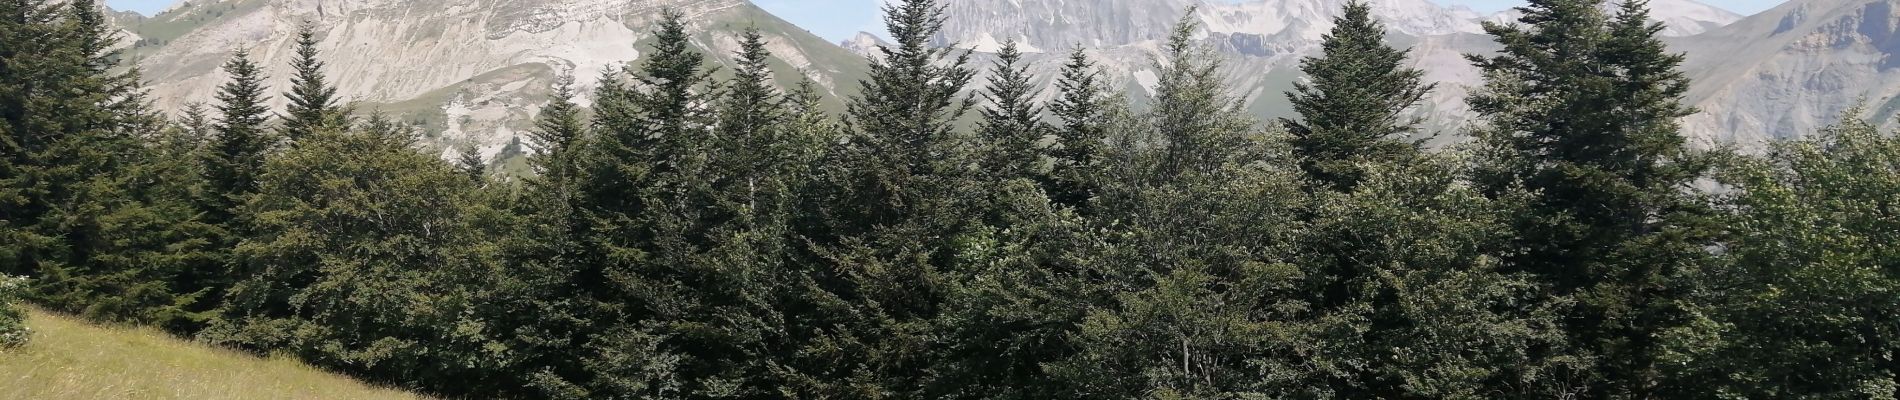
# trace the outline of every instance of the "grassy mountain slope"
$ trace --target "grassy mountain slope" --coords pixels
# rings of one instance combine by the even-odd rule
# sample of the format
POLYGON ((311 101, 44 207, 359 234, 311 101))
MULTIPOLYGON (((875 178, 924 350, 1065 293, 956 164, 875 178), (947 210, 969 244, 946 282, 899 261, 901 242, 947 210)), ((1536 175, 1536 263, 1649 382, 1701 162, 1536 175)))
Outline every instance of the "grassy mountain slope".
POLYGON ((28 324, 35 332, 32 342, 18 349, 0 350, 0 399, 183 399, 204 400, 237 399, 419 399, 423 397, 399 391, 376 388, 287 359, 261 359, 242 353, 186 342, 149 328, 112 328, 95 326, 67 317, 31 310, 28 324))

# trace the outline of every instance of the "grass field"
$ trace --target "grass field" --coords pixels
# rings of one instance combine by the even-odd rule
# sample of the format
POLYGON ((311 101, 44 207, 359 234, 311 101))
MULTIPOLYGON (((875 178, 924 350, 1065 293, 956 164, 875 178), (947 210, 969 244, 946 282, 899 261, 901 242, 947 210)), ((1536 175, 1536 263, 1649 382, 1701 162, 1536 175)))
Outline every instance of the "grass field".
POLYGON ((327 373, 289 359, 267 359, 181 340, 151 329, 132 329, 95 326, 75 319, 36 310, 29 312, 28 326, 35 331, 31 342, 23 348, 0 350, 0 399, 418 399, 422 397, 404 392, 372 387, 338 375, 327 373))

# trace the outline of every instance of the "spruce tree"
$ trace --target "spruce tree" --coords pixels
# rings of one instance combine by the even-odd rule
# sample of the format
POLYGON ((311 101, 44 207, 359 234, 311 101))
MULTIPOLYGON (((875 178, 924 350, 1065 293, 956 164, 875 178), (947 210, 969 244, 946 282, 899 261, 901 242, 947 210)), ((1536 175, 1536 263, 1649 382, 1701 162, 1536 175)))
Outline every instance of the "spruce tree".
POLYGON ((1056 84, 1061 95, 1047 107, 1062 124, 1055 131, 1056 143, 1050 154, 1053 159, 1051 182, 1047 189, 1050 199, 1058 204, 1085 210, 1088 202, 1096 193, 1096 166, 1106 139, 1106 117, 1105 104, 1108 100, 1099 70, 1079 45, 1070 55, 1056 84))
POLYGON ((1405 67, 1406 52, 1385 45, 1385 26, 1371 16, 1371 6, 1359 0, 1347 3, 1331 32, 1323 37, 1322 54, 1302 59, 1300 68, 1307 76, 1307 81, 1294 83, 1295 90, 1287 94, 1300 118, 1280 121, 1291 135, 1292 150, 1309 178, 1329 188, 1351 191, 1361 176, 1357 162, 1392 162, 1418 151, 1417 142, 1406 142, 1400 136, 1413 132, 1418 120, 1404 116, 1409 109, 1419 103, 1433 86, 1420 82, 1424 71, 1405 67))
POLYGON ((1044 167, 1045 152, 1041 144, 1049 129, 1041 120, 1043 109, 1034 103, 1035 87, 1022 60, 1022 54, 1013 38, 1003 44, 992 67, 992 73, 982 95, 989 104, 978 112, 982 119, 978 122, 977 133, 986 143, 982 161, 985 173, 1000 180, 1027 179, 1040 183, 1049 181, 1044 167))
POLYGON ((1487 124, 1476 131, 1483 159, 1474 178, 1479 187, 1500 198, 1529 193, 1516 224, 1517 240, 1508 247, 1506 271, 1531 273, 1551 291, 1551 299, 1575 301, 1565 328, 1574 348, 1558 348, 1555 357, 1596 360, 1586 371, 1564 372, 1584 379, 1580 389, 1599 396, 1638 397, 1670 396, 1688 388, 1665 382, 1661 368, 1668 351, 1658 338, 1691 327, 1682 301, 1696 290, 1691 278, 1708 257, 1708 231, 1702 224, 1707 204, 1691 185, 1705 173, 1706 163, 1688 147, 1675 122, 1692 111, 1681 104, 1688 82, 1678 70, 1682 56, 1666 53, 1640 1, 1623 6, 1612 21, 1592 0, 1538 0, 1523 8, 1522 24, 1485 26, 1504 48, 1496 57, 1469 56, 1487 77, 1486 86, 1468 101, 1487 124))
POLYGON ((291 63, 293 74, 290 82, 293 87, 283 95, 289 100, 280 130, 284 139, 292 144, 319 131, 329 129, 342 129, 346 127, 347 112, 337 104, 337 89, 329 83, 323 71, 325 64, 319 58, 320 54, 316 47, 320 42, 316 35, 314 23, 306 22, 298 27, 295 56, 291 63))

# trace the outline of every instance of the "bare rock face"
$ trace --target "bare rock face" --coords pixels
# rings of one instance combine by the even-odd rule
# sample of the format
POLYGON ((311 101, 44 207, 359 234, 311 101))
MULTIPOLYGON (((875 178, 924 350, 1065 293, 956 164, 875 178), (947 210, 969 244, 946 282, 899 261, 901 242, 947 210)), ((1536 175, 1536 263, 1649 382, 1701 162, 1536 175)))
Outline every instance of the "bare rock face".
POLYGON ((1676 46, 1689 55, 1688 69, 1696 81, 1689 100, 1703 112, 1684 120, 1685 128, 1706 135, 1744 143, 1809 134, 1835 122, 1856 106, 1865 106, 1865 117, 1880 121, 1892 121, 1900 100, 1900 0, 1803 0, 1791 2, 1723 28, 1688 38, 1676 46))
MULTIPOLYGON (((589 93, 606 70, 640 59, 650 27, 665 7, 685 12, 694 32, 697 46, 722 63, 736 49, 739 31, 756 25, 765 33, 777 58, 790 68, 779 72, 787 82, 805 77, 834 89, 862 60, 741 0, 480 0, 458 1, 386 0, 192 0, 126 28, 143 38, 130 52, 144 70, 162 110, 178 110, 189 102, 208 102, 225 77, 218 67, 236 49, 246 49, 262 65, 273 88, 287 88, 295 34, 300 24, 315 24, 328 73, 344 98, 365 111, 378 110, 425 124, 425 144, 446 149, 472 144, 492 159, 518 146, 556 76, 574 74, 583 93, 589 93)), ((283 106, 281 95, 272 105, 283 106)))
POLYGON ((876 35, 866 32, 859 32, 851 38, 840 42, 839 46, 855 54, 866 57, 876 57, 879 53, 879 48, 883 46, 889 46, 890 44, 876 35))

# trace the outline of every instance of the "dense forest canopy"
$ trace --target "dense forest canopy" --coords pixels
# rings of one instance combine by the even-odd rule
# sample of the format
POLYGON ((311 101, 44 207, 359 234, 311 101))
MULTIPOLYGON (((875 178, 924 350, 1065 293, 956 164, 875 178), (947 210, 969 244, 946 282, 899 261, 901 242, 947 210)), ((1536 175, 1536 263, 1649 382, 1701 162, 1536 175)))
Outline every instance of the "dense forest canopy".
POLYGON ((1530 0, 1517 22, 1486 24, 1502 51, 1468 57, 1486 77, 1469 101, 1476 114, 1469 146, 1423 148, 1410 110, 1433 89, 1362 2, 1351 1, 1289 97, 1299 117, 1267 122, 1250 115, 1220 81, 1227 70, 1184 18, 1161 48, 1152 102, 1139 110, 1107 87, 1085 51, 1069 56, 1046 103, 1014 43, 1005 43, 990 65, 973 65, 966 51, 929 46, 944 12, 937 0, 899 0, 885 6, 891 38, 841 115, 828 114, 814 83, 777 81, 764 35, 745 34, 730 72, 715 74, 681 13, 665 13, 642 60, 611 71, 584 110, 569 77, 557 85, 532 134, 532 176, 497 177, 476 157, 450 163, 417 151, 415 129, 339 100, 308 26, 301 31, 291 88, 277 92, 242 51, 223 64, 229 78, 212 102, 168 118, 152 111, 136 70, 125 72, 94 1, 0 1, 0 273, 28 279, 0 278, 0 346, 26 339, 13 298, 98 320, 152 325, 198 340, 261 353, 287 354, 369 380, 456 398, 1303 398, 1895 398, 1900 392, 1900 209, 1900 138, 1852 115, 1831 129, 1754 154, 1688 147, 1678 125, 1689 83, 1639 0, 1606 11, 1597 0, 1530 0), (271 110, 270 97, 287 97, 288 109, 271 110))

